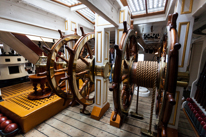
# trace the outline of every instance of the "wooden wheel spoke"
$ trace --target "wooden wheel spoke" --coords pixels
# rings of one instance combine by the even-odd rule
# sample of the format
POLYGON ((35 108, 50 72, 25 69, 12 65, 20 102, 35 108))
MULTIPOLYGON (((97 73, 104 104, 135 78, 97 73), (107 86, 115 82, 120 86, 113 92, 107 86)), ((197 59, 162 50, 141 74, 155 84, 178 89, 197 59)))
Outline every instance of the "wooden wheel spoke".
POLYGON ((128 79, 128 75, 126 74, 125 73, 122 77, 122 81, 124 81, 127 77, 128 79))
POLYGON ((116 51, 116 56, 121 56, 122 54, 122 50, 118 47, 120 46, 116 45, 114 47, 116 51))
POLYGON ((85 80, 85 81, 82 86, 79 90, 80 94, 82 92, 85 87, 86 87, 88 82, 89 82, 89 79, 85 80))
POLYGON ((66 80, 61 81, 58 85, 59 88, 63 83, 65 83, 66 80))
POLYGON ((57 48, 56 50, 55 48, 54 52, 58 54, 57 48))
POLYGON ((65 47, 68 51, 69 53, 73 55, 74 54, 74 50, 69 47, 66 45, 65 47))
POLYGON ((89 62, 85 59, 83 57, 79 56, 80 59, 88 66, 89 66, 89 62))
POLYGON ((85 71, 80 72, 76 74, 76 76, 80 76, 81 75, 86 74, 90 71, 89 70, 85 70, 85 71))
POLYGON ((60 78, 59 83, 60 83, 65 80, 68 80, 70 78, 69 74, 68 76, 60 78))
POLYGON ((56 75, 52 74, 54 75, 51 75, 51 79, 56 75))
POLYGON ((128 69, 128 61, 126 60, 124 60, 124 68, 127 69, 128 69))
POLYGON ((65 37, 64 36, 61 31, 62 30, 58 30, 59 33, 61 38, 65 37))
POLYGON ((87 43, 85 44, 87 49, 89 53, 90 59, 94 58, 93 57, 91 49, 87 43))
POLYGON ((47 75, 47 71, 43 71, 45 72, 38 73, 37 76, 42 76, 47 75))
POLYGON ((112 85, 113 86, 108 89, 111 91, 112 91, 117 88, 118 83, 117 85, 117 83, 113 83, 112 85))
POLYGON ((126 46, 126 60, 129 60, 130 56, 130 51, 128 43, 126 46))
POLYGON ((86 99, 90 99, 89 98, 90 93, 93 93, 94 91, 95 90, 91 91, 93 84, 90 83, 90 85, 87 91, 86 99))
POLYGON ((84 46, 81 51, 80 56, 82 57, 84 50, 84 46))
POLYGON ((92 49, 93 54, 95 54, 94 51, 95 53, 95 49, 92 49))
POLYGON ((121 92, 121 97, 122 99, 126 91, 124 90, 126 89, 122 89, 121 92))
POLYGON ((85 58, 85 59, 89 56, 91 55, 88 54, 85 58))
POLYGON ((64 68, 62 69, 54 70, 54 72, 64 72, 68 70, 68 68, 64 68))
POLYGON ((46 46, 44 45, 43 44, 43 49, 49 52, 50 54, 52 51, 52 50, 46 46))
POLYGON ((65 61, 66 62, 68 62, 68 60, 63 57, 61 57, 61 56, 57 54, 57 58, 58 57, 65 61))

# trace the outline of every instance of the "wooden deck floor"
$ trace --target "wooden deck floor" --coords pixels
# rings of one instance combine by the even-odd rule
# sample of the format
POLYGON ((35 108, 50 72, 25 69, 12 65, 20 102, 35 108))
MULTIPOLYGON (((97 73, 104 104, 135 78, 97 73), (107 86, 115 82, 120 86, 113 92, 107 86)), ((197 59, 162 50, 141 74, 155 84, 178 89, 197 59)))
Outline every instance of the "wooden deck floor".
MULTIPOLYGON (((109 125, 111 113, 113 109, 113 102, 112 93, 108 90, 108 100, 110 104, 110 108, 109 109, 102 118, 98 121, 91 119, 90 117, 79 113, 79 109, 83 106, 80 105, 75 107, 70 107, 62 111, 56 115, 42 123, 36 127, 25 134, 19 134, 15 137, 42 137, 49 136, 53 137, 62 136, 60 137, 69 136, 112 136, 143 136, 140 132, 140 128, 147 128, 148 130, 149 122, 150 110, 151 96, 147 98, 139 97, 139 112, 145 116, 143 120, 136 119, 130 116, 126 118, 124 123, 120 129, 109 125)), ((179 125, 178 129, 178 133, 180 137, 194 137, 195 134, 184 113, 181 110, 179 125)), ((134 96, 132 105, 129 111, 135 111, 136 101, 136 96, 134 96)), ((152 127, 153 132, 154 130, 154 126, 156 121, 153 120, 152 127)), ((93 106, 88 106, 87 109, 92 111, 93 106)), ((154 113, 153 116, 155 118, 154 113)))

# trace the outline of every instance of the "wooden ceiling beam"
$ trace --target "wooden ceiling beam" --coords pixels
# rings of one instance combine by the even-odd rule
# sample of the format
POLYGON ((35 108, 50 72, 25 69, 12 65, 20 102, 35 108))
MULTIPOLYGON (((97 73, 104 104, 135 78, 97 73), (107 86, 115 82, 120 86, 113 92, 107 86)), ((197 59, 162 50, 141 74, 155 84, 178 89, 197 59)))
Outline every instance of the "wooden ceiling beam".
POLYGON ((168 0, 166 0, 165 6, 164 9, 164 13, 166 11, 167 3, 168 5, 168 0))
POLYGON ((75 11, 79 14, 91 23, 94 24, 96 23, 94 22, 93 22, 86 17, 82 14, 80 13, 81 12, 75 11))
POLYGON ((143 17, 150 16, 154 15, 163 14, 166 12, 164 11, 156 11, 158 12, 154 12, 146 14, 134 15, 131 16, 132 19, 135 18, 143 17))
POLYGON ((127 0, 120 0, 123 5, 124 6, 128 6, 127 0))
POLYGON ((102 3, 102 0, 78 0, 81 2, 96 13, 106 20, 112 24, 116 27, 120 26, 119 25, 119 13, 118 8, 119 10, 120 6, 117 2, 113 1, 117 4, 112 4, 108 1, 104 1, 104 3, 102 3))

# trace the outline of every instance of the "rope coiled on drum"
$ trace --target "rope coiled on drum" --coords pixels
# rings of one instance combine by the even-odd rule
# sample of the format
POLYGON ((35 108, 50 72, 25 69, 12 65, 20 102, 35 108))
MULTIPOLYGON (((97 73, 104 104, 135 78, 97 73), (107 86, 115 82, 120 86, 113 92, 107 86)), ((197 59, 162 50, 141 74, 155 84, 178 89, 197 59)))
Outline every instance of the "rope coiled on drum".
POLYGON ((150 121, 149 126, 149 131, 151 131, 152 119, 154 104, 156 88, 157 77, 158 67, 158 63, 154 61, 141 61, 137 62, 134 63, 138 63, 136 65, 136 70, 135 75, 132 75, 134 81, 137 86, 141 86, 149 88, 153 88, 152 98, 151 107, 150 121))

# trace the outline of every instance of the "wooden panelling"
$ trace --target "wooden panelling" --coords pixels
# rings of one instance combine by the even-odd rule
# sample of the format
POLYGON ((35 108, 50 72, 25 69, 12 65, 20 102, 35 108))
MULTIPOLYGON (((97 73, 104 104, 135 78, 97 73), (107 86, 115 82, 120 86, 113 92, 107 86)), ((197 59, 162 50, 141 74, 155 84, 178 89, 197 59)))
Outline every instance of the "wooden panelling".
POLYGON ((95 100, 97 105, 101 105, 101 87, 102 89, 101 84, 101 79, 96 79, 96 90, 95 88, 96 94, 95 95, 96 97, 95 98, 97 99, 95 100), (99 100, 98 101, 98 99, 99 99, 99 100))
POLYGON ((96 49, 96 53, 95 51, 96 55, 95 54, 96 58, 96 62, 98 63, 101 63, 102 61, 102 31, 98 31, 96 35, 97 35, 96 38, 95 38, 97 42, 95 43, 97 44, 96 49), (100 46, 99 44, 100 41, 100 46))
POLYGON ((180 54, 181 61, 181 65, 180 63, 179 67, 184 67, 185 56, 186 50, 187 45, 188 37, 189 30, 190 22, 180 22, 179 25, 178 29, 178 33, 180 44, 182 45, 181 49, 182 47, 183 49, 182 48, 183 52, 179 51, 182 53, 182 57, 180 54), (183 33, 182 28, 183 25, 187 26, 186 27, 185 31, 183 33), (180 37, 183 35, 185 37, 180 37), (184 40, 184 42, 180 41, 183 40, 184 40))
POLYGON ((181 10, 181 14, 188 14, 192 12, 193 0, 182 0, 182 4, 181 7, 182 5, 181 10), (185 11, 185 6, 188 7, 188 10, 185 11), (185 4, 189 4, 189 6, 187 5, 185 4))

